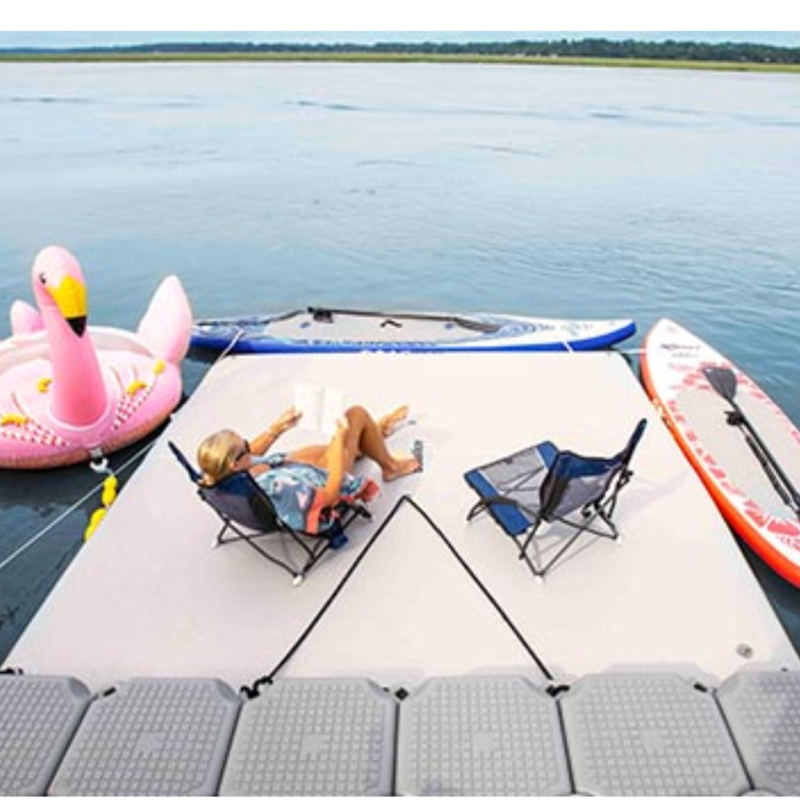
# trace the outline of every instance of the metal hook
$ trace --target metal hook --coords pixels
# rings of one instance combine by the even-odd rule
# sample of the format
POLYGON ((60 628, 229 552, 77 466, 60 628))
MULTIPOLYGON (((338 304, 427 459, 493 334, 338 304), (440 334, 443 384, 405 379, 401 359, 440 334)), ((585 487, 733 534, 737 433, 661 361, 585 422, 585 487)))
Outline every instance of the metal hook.
POLYGON ((97 474, 109 473, 110 471, 107 460, 104 455, 102 449, 96 448, 90 451, 91 460, 89 466, 97 474))

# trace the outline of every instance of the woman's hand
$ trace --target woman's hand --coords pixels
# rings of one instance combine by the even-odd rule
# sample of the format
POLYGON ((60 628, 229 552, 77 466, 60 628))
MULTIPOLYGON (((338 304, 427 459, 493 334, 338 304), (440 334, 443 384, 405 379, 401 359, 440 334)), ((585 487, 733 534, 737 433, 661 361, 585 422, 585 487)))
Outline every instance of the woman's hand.
POLYGON ((302 412, 293 407, 291 407, 282 413, 273 426, 276 434, 279 435, 287 431, 296 426, 302 416, 302 412))
POLYGON ((264 455, 269 449, 281 435, 295 426, 303 414, 292 406, 282 413, 270 427, 249 443, 251 451, 257 455, 264 455))
POLYGON ((349 420, 346 415, 342 415, 336 419, 336 430, 334 435, 339 438, 344 439, 344 438, 349 430, 349 420))

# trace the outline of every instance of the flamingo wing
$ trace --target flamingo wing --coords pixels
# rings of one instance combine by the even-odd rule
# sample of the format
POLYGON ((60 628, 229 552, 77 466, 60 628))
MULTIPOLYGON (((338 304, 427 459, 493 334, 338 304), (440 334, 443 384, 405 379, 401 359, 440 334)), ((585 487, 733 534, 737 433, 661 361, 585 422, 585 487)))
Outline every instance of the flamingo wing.
POLYGON ((34 333, 44 329, 44 322, 40 313, 37 309, 25 301, 17 300, 12 305, 10 311, 10 324, 12 335, 24 335, 34 333))

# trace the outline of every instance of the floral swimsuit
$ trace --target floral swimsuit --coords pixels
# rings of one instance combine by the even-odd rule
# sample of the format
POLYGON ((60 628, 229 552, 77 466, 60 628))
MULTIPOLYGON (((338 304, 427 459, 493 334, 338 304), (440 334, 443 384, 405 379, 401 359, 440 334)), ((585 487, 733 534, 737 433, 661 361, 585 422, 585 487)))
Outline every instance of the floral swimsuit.
MULTIPOLYGON (((335 517, 325 505, 323 489, 329 477, 328 471, 320 467, 288 461, 285 452, 252 457, 252 464, 268 464, 270 469, 254 477, 256 481, 269 497, 282 521, 294 530, 314 534, 327 531, 334 523, 335 517)), ((378 491, 378 485, 369 478, 345 473, 340 490, 341 499, 347 503, 358 499, 368 501, 374 498, 378 491)))

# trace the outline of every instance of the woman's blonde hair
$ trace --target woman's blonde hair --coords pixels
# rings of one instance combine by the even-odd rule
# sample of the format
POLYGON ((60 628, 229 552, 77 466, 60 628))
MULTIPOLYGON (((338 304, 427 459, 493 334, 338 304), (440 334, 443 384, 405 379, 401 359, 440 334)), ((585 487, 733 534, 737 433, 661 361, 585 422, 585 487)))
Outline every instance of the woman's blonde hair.
POLYGON ((241 453, 242 439, 238 434, 230 430, 221 430, 207 437, 200 445, 197 452, 197 461, 203 473, 201 482, 206 485, 213 485, 234 471, 236 460, 241 453))

